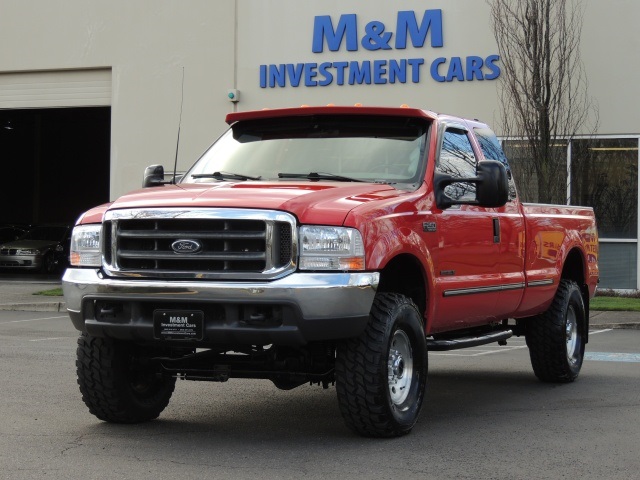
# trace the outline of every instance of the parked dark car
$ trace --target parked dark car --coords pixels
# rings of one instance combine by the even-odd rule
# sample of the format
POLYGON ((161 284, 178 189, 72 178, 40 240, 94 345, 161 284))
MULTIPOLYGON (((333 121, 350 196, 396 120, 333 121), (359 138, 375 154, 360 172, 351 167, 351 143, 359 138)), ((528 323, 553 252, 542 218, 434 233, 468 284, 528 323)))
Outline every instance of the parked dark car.
POLYGON ((69 252, 70 238, 70 227, 66 225, 42 225, 35 226, 16 240, 5 242, 0 245, 0 268, 12 268, 26 270, 41 271, 45 273, 55 273, 67 265, 69 252))

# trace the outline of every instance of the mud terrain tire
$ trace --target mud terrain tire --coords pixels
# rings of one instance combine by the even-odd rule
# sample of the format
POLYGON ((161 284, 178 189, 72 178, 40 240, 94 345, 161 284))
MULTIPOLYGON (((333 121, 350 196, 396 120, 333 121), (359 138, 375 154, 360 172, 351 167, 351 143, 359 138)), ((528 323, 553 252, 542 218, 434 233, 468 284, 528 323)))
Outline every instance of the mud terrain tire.
POLYGON ((139 368, 132 344, 105 338, 98 338, 82 333, 78 340, 76 367, 79 386, 83 400, 93 415, 102 420, 114 423, 137 423, 156 419, 168 404, 175 387, 175 378, 159 375, 152 371, 139 368))
POLYGON ((568 383, 574 381, 578 376, 583 362, 586 339, 586 317, 583 299, 578 285, 574 281, 563 279, 560 283, 552 304, 546 312, 529 320, 526 327, 526 342, 529 349, 531 361, 535 375, 543 382, 568 383))
POLYGON ((341 412, 347 426, 361 435, 376 437, 393 437, 409 433, 418 419, 424 396, 428 366, 426 342, 422 318, 415 304, 402 294, 381 293, 376 295, 367 327, 361 336, 349 340, 338 347, 336 362, 336 389, 341 412))

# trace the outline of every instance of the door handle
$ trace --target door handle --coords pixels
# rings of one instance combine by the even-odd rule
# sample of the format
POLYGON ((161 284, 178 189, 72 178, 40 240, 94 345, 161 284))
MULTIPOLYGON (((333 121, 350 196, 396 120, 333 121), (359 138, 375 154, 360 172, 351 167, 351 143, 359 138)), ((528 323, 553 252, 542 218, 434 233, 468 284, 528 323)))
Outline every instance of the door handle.
POLYGON ((499 218, 493 218, 493 242, 496 243, 500 243, 500 222, 499 218))

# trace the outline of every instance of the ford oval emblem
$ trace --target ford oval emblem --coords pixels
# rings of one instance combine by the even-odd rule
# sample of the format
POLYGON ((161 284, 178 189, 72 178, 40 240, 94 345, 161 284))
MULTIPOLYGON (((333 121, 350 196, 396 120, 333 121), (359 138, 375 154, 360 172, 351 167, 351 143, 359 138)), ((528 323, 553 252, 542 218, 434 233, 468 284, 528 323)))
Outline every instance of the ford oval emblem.
POLYGON ((186 239, 181 239, 174 241, 171 245, 172 250, 176 253, 181 254, 193 254, 199 252, 202 248, 202 244, 196 240, 186 239))

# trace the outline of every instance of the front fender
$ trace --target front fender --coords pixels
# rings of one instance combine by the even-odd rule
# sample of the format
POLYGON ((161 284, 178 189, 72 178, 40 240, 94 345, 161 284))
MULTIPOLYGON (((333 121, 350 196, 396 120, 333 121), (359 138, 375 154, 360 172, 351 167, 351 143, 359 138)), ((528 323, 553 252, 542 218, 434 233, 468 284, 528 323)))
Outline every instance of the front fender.
MULTIPOLYGON (((382 271, 395 258, 407 255, 413 257, 421 268, 425 282, 427 305, 425 316, 427 320, 434 317, 436 303, 432 297, 435 291, 435 270, 429 246, 421 235, 413 229, 406 226, 400 226, 397 218, 383 228, 384 219, 375 220, 366 225, 364 233, 366 253, 366 264, 368 270, 382 271)), ((422 225, 422 220, 417 224, 422 225)))

